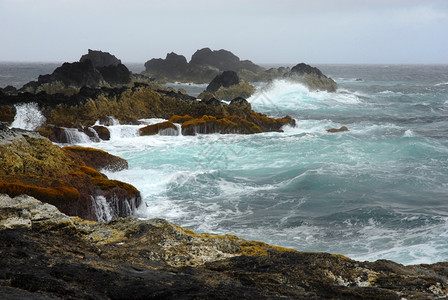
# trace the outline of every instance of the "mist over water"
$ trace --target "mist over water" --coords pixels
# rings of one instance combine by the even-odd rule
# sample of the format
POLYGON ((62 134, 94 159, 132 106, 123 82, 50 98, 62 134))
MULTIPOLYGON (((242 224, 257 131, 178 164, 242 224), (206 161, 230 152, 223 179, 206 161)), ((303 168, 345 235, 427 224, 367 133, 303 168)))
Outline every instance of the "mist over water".
MULTIPOLYGON (((103 149, 128 160, 130 169, 115 173, 107 172, 108 177, 131 183, 139 189, 147 205, 139 209, 139 218, 159 217, 199 232, 232 233, 244 238, 259 240, 304 251, 323 251, 342 254, 358 260, 390 259, 403 264, 426 263, 448 261, 448 66, 402 66, 324 65, 317 67, 337 81, 339 88, 336 93, 311 92, 301 85, 282 81, 274 81, 269 88, 259 90, 249 99, 254 110, 276 117, 289 114, 297 120, 297 128, 285 127, 283 133, 267 133, 252 135, 147 136, 137 137, 139 125, 110 125, 111 141, 87 145, 103 149), (327 129, 346 125, 349 132, 327 133, 327 129)), ((149 123, 161 120, 145 120, 149 123)))

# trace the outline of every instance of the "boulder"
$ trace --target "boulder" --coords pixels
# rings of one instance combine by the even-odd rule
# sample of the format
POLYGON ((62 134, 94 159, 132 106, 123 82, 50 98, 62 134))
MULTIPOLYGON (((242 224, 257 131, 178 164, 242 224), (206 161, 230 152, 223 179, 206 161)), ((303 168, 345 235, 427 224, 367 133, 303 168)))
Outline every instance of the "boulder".
POLYGON ((98 135, 98 137, 102 140, 110 140, 110 132, 107 127, 99 125, 96 125, 92 127, 93 131, 94 129, 98 135))
POLYGON ((240 83, 239 77, 235 71, 225 71, 219 75, 216 76, 209 84, 206 89, 207 92, 214 92, 218 91, 221 87, 227 88, 232 86, 237 85, 240 83))

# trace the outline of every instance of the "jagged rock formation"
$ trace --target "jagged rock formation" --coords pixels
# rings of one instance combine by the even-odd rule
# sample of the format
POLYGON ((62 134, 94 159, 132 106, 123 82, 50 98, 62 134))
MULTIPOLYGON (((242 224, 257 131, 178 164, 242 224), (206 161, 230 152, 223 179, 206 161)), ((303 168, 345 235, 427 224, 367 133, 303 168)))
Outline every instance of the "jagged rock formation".
POLYGON ((151 59, 145 63, 145 73, 160 80, 208 83, 217 75, 224 71, 235 71, 246 70, 250 72, 260 72, 265 69, 247 60, 242 61, 230 51, 222 50, 213 51, 208 48, 203 48, 195 52, 192 57, 189 63, 184 56, 173 53, 168 53, 165 59, 151 59))
POLYGON ((110 180, 103 174, 91 167, 120 169, 127 167, 126 163, 121 159, 99 150, 87 148, 71 147, 63 149, 55 145, 49 140, 36 133, 22 130, 12 130, 0 125, 0 160, 2 164, 0 171, 0 193, 5 193, 11 196, 26 194, 31 195, 44 202, 52 204, 68 215, 76 215, 89 220, 97 220, 100 212, 95 205, 97 197, 102 197, 113 213, 112 217, 129 216, 141 203, 140 193, 131 185, 118 181, 110 180))
POLYGON ((448 297, 448 262, 429 265, 405 266, 390 261, 358 262, 343 256, 324 253, 306 253, 242 239, 232 235, 197 234, 192 231, 158 219, 144 221, 132 218, 118 219, 107 224, 85 221, 76 217, 69 218, 50 205, 42 203, 28 196, 19 196, 13 199, 5 195, 0 195, 0 267, 0 294, 13 299, 51 299, 55 298, 74 299, 295 299, 442 299, 448 297))
MULTIPOLYGON (((280 67, 267 70, 249 61, 242 61, 230 51, 224 50, 212 51, 208 47, 195 51, 189 63, 184 56, 173 53, 168 53, 165 59, 151 59, 145 63, 145 74, 149 75, 163 82, 166 81, 172 82, 176 81, 206 83, 210 82, 214 78, 223 72, 230 71, 236 72, 240 80, 248 82, 267 82, 276 79, 284 78, 302 83, 312 90, 324 90, 330 92, 336 91, 337 85, 332 79, 327 77, 317 68, 301 63, 291 68, 280 67)), ((216 92, 220 88, 212 81, 211 86, 207 87, 207 92, 216 92)), ((232 80, 233 85, 236 80, 232 80)), ((236 95, 244 97, 243 95, 236 95)))
POLYGON ((337 89, 337 85, 334 81, 323 74, 319 69, 315 68, 303 63, 300 63, 292 68, 291 70, 283 75, 283 78, 290 80, 296 81, 304 84, 311 90, 324 90, 330 92, 335 92, 337 89))

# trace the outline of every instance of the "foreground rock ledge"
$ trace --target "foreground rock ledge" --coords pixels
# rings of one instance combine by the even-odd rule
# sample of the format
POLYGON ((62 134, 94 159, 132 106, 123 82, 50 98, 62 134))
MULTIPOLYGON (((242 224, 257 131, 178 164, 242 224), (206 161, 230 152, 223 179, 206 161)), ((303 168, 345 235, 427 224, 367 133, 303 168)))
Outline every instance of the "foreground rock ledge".
POLYGON ((372 262, 358 262, 339 255, 323 253, 306 253, 246 240, 230 235, 198 234, 160 219, 143 221, 133 218, 118 219, 108 224, 94 222, 64 215, 53 206, 24 195, 11 198, 6 195, 0 195, 0 298, 25 299, 152 299, 277 299, 439 299, 448 296, 447 285, 448 263, 439 263, 431 265, 406 266, 383 260, 372 262))

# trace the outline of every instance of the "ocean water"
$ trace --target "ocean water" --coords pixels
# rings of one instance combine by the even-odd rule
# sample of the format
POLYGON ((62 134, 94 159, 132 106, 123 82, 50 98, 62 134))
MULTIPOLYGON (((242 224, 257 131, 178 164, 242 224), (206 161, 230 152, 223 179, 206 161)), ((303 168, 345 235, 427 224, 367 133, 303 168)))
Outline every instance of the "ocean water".
MULTIPOLYGON (((290 115, 297 120, 297 128, 285 127, 283 133, 265 133, 253 135, 236 135, 160 136, 141 137, 137 134, 139 125, 111 125, 112 141, 90 144, 79 144, 103 149, 128 160, 130 169, 106 174, 111 178, 128 182, 136 186, 141 192, 146 204, 138 210, 138 216, 142 218, 159 217, 199 232, 231 233, 247 239, 258 240, 303 251, 322 251, 341 254, 360 260, 388 259, 404 264, 431 263, 448 260, 448 65, 317 65, 324 73, 335 79, 339 87, 337 93, 309 92, 304 86, 279 80, 266 87, 258 83, 257 91, 249 100, 255 110, 274 117, 290 115), (343 126, 350 128, 348 132, 328 133, 326 129, 343 126)), ((181 88, 197 90, 197 86, 176 84, 181 88)), ((159 120, 145 120, 150 124, 159 120)))

